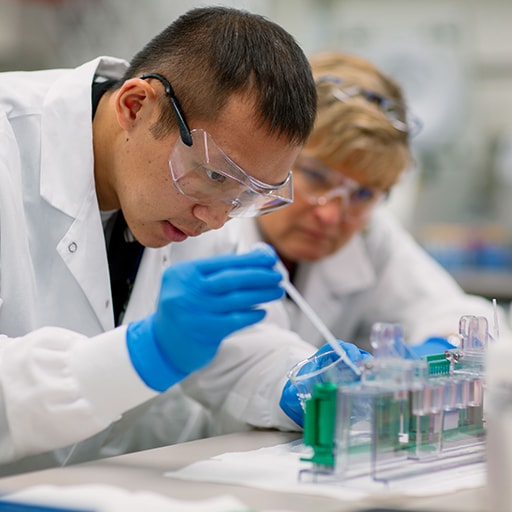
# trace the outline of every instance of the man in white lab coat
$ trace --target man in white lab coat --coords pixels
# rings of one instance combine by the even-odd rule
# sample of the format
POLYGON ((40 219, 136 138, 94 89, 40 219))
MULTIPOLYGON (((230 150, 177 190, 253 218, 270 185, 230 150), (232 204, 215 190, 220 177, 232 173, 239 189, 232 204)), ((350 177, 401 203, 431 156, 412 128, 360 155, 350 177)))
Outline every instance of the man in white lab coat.
POLYGON ((278 409, 279 389, 273 386, 294 362, 311 353, 312 347, 292 336, 284 351, 265 342, 245 348, 234 343, 220 344, 228 334, 260 321, 264 313, 254 306, 281 297, 280 276, 273 268, 276 259, 261 251, 189 261, 231 250, 229 235, 193 237, 222 226, 230 216, 258 214, 291 202, 291 166, 314 121, 316 94, 307 59, 288 33, 264 18, 228 8, 194 9, 173 22, 128 64, 112 58, 99 58, 75 69, 3 73, 0 80, 0 474, 66 463, 208 435, 208 414, 178 389, 179 382, 214 361, 196 386, 198 397, 218 408, 240 402, 260 408, 243 419, 261 426, 287 428, 293 423, 278 409), (134 252, 133 265, 121 277, 109 254, 134 252), (149 421, 137 430, 137 418, 153 414, 164 421, 149 421), (135 244, 111 250, 116 230, 121 233, 120 243, 135 244), (188 238, 187 246, 175 251, 188 238))

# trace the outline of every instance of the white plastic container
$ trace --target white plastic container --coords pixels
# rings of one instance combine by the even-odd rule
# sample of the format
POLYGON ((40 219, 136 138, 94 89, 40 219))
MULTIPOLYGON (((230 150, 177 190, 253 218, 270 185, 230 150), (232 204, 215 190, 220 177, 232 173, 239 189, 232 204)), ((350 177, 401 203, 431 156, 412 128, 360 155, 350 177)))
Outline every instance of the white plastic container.
POLYGON ((494 343, 489 344, 487 351, 486 383, 487 385, 486 394, 487 452, 487 482, 491 504, 490 510, 497 512, 512 512, 512 339, 503 339, 494 343))

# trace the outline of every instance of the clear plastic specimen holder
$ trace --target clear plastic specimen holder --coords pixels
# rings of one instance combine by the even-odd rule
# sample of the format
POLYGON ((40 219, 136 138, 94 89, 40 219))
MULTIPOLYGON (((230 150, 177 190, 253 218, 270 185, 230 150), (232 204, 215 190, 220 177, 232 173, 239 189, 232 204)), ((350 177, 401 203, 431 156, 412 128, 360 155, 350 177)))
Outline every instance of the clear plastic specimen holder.
POLYGON ((346 480, 368 475, 375 481, 384 483, 416 475, 484 460, 485 450, 484 369, 485 350, 489 341, 488 322, 484 317, 463 316, 459 324, 460 347, 419 359, 404 359, 407 348, 403 345, 402 330, 398 324, 374 324, 371 339, 375 357, 361 361, 359 377, 342 363, 334 352, 327 352, 299 363, 290 372, 305 410, 304 443, 311 451, 311 456, 301 458, 308 466, 300 470, 299 478, 346 480))

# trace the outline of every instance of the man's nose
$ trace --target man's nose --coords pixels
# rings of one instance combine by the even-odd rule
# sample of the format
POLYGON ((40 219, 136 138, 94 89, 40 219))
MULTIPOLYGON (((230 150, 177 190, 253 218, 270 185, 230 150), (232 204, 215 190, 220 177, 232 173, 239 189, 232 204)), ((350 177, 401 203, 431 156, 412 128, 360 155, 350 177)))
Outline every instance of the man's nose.
POLYGON ((199 204, 194 207, 193 212, 195 217, 205 223, 208 229, 219 229, 230 219, 229 214, 232 208, 232 206, 228 204, 206 205, 201 205, 199 204))

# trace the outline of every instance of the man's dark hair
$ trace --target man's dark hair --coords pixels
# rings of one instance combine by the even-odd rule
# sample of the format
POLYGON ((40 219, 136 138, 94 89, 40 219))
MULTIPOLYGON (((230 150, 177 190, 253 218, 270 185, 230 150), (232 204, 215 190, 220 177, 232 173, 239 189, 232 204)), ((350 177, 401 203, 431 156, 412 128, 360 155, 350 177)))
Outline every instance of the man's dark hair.
MULTIPOLYGON (((181 16, 148 43, 133 59, 122 81, 147 73, 160 73, 169 80, 186 116, 190 119, 214 120, 232 95, 241 93, 254 103, 261 125, 268 125, 270 133, 285 135, 291 143, 302 144, 307 138, 314 123, 316 107, 316 91, 309 64, 303 52, 292 36, 281 27, 262 16, 232 8, 218 6, 192 9, 181 16)), ((163 136, 177 125, 167 97, 162 97, 162 115, 157 127, 158 136, 163 136)))

